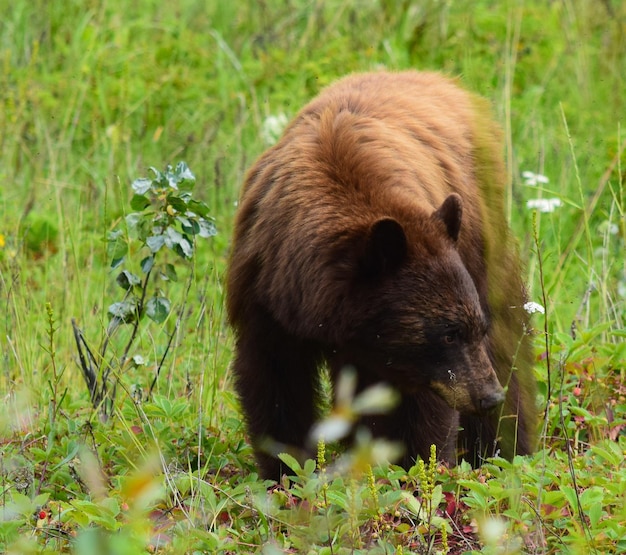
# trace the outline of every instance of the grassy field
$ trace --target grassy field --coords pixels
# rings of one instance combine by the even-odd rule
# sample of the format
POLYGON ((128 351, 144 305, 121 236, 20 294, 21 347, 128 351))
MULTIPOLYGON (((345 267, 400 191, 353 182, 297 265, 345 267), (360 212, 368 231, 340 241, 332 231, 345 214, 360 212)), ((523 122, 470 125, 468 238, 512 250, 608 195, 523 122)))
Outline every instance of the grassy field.
POLYGON ((320 0, 207 1, 0 0, 0 353, 0 487, 0 551, 10 553, 421 553, 626 553, 626 254, 626 81, 626 4, 620 1, 320 0), (232 344, 223 309, 223 278, 236 199, 247 166, 276 139, 277 128, 323 87, 345 73, 384 67, 434 69, 461 76, 467 87, 489 98, 505 132, 509 215, 524 260, 529 297, 547 310, 534 316, 540 403, 544 415, 539 453, 509 462, 496 459, 477 470, 439 466, 434 458, 409 470, 376 462, 377 446, 365 445, 351 454, 345 472, 335 476, 330 452, 304 467, 284 490, 258 480, 228 370, 232 344), (180 241, 156 254, 154 273, 144 265, 149 252, 139 228, 127 230, 128 215, 142 205, 135 180, 184 160, 197 178, 192 198, 207 204, 218 235, 197 238, 193 256, 180 257, 180 241), (145 279, 154 317, 118 326, 109 342, 111 304, 132 300, 143 285, 127 285, 136 276, 145 279), (94 410, 81 370, 80 354, 90 350, 95 373, 109 372, 109 403, 94 410), (111 261, 126 256, 114 270, 111 261))

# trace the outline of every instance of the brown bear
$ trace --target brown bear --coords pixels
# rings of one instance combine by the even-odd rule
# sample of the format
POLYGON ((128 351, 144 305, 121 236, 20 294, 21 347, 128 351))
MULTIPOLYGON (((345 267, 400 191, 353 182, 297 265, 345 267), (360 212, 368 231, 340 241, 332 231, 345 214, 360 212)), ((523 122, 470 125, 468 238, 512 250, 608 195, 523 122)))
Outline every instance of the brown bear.
POLYGON ((320 365, 327 364, 333 380, 347 364, 356 369, 359 389, 382 381, 392 385, 400 392, 400 404, 390 413, 368 422, 374 434, 404 442, 406 466, 427 454, 434 443, 441 459, 454 463, 460 456, 478 465, 484 456, 526 454, 534 448, 536 427, 535 387, 520 271, 504 212, 504 174, 500 131, 490 118, 487 102, 461 89, 455 81, 435 73, 407 71, 398 73, 380 72, 348 76, 331 86, 300 111, 277 144, 260 157, 247 176, 237 214, 227 280, 227 311, 237 339, 233 370, 251 441, 263 477, 279 479, 282 469, 277 453, 289 450, 306 453, 307 436, 317 416, 320 365))

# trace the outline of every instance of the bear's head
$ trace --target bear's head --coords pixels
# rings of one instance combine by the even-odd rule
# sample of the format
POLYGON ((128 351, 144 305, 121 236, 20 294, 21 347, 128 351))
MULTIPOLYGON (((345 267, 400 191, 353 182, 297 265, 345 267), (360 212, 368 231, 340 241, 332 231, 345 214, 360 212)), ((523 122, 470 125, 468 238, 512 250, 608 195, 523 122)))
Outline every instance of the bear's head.
POLYGON ((434 213, 407 223, 393 218, 381 218, 372 223, 356 254, 358 258, 358 277, 353 285, 356 318, 353 322, 350 337, 340 358, 355 365, 374 379, 386 381, 404 393, 429 388, 436 392, 453 408, 461 412, 484 413, 503 402, 505 393, 497 377, 489 355, 489 316, 480 300, 476 285, 461 258, 458 246, 462 220, 462 198, 451 193, 434 213))

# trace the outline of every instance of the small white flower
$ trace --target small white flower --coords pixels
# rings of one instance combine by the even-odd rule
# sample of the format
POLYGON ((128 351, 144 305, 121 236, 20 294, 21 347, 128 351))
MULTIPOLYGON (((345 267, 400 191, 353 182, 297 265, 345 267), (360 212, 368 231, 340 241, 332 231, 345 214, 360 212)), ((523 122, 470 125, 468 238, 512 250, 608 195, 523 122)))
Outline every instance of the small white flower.
POLYGON ((529 301, 524 304, 523 307, 529 314, 539 313, 544 314, 545 312, 545 308, 541 305, 535 302, 529 301))
POLYGON ((132 357, 133 361, 136 366, 145 365, 146 365, 146 361, 142 355, 137 354, 132 357))
POLYGON ((522 171, 522 176, 527 186, 535 186, 538 184, 545 184, 549 183, 549 178, 541 174, 536 174, 530 171, 522 171))
POLYGON ((287 116, 283 113, 278 113, 280 114, 268 116, 264 121, 261 128, 261 135, 264 141, 268 145, 274 145, 280 137, 288 122, 287 116))
POLYGON ((598 232, 603 235, 607 234, 608 235, 617 235, 619 232, 619 226, 615 223, 605 220, 599 224, 598 228, 598 232))
POLYGON ((535 209, 543 213, 548 213, 553 212, 558 207, 562 206, 561 200, 557 198, 539 198, 537 199, 531 199, 527 201, 526 205, 528 209, 535 209))

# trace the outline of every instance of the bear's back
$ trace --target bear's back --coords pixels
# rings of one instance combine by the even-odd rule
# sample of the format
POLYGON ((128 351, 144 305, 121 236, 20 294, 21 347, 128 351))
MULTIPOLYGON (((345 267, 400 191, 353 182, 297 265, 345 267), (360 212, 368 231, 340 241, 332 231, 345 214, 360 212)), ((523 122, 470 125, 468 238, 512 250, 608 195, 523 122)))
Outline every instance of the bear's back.
MULTIPOLYGON (((453 191, 463 196, 463 232, 459 242, 469 271, 478 280, 483 271, 483 259, 474 247, 482 241, 480 196, 475 178, 473 133, 475 116, 473 97, 450 80, 437 74, 412 72, 393 73, 380 72, 346 77, 328 88, 301 110, 278 143, 261 157, 249 172, 243 191, 235 228, 235 247, 239 250, 230 274, 238 276, 242 295, 237 295, 228 310, 236 323, 243 303, 254 297, 272 309, 281 321, 303 322, 305 314, 314 319, 317 307, 333 307, 344 291, 329 284, 344 284, 354 270, 350 262, 346 236, 364 233, 376 219, 390 216, 409 228, 419 221, 424 221, 453 191)), ((481 294, 486 285, 477 282, 481 294)))
MULTIPOLYGON (((337 195, 337 202, 359 203, 362 210, 369 206, 377 211, 398 199, 399 204, 425 202, 433 209, 440 205, 450 191, 464 193, 463 188, 471 189, 471 170, 473 162, 473 124, 475 117, 475 107, 469 94, 457 86, 454 81, 434 73, 403 72, 399 73, 380 72, 346 77, 325 90, 302 110, 287 129, 279 144, 267 154, 274 159, 278 152, 283 166, 273 183, 280 186, 284 175, 294 185, 291 179, 300 175, 316 175, 321 178, 315 184, 320 193, 337 195), (399 189, 409 192, 410 197, 395 199, 399 189), (384 196, 379 203, 375 202, 379 195, 384 196), (386 194, 393 187, 391 198, 386 194)), ((281 191, 281 197, 294 190, 281 191)))

